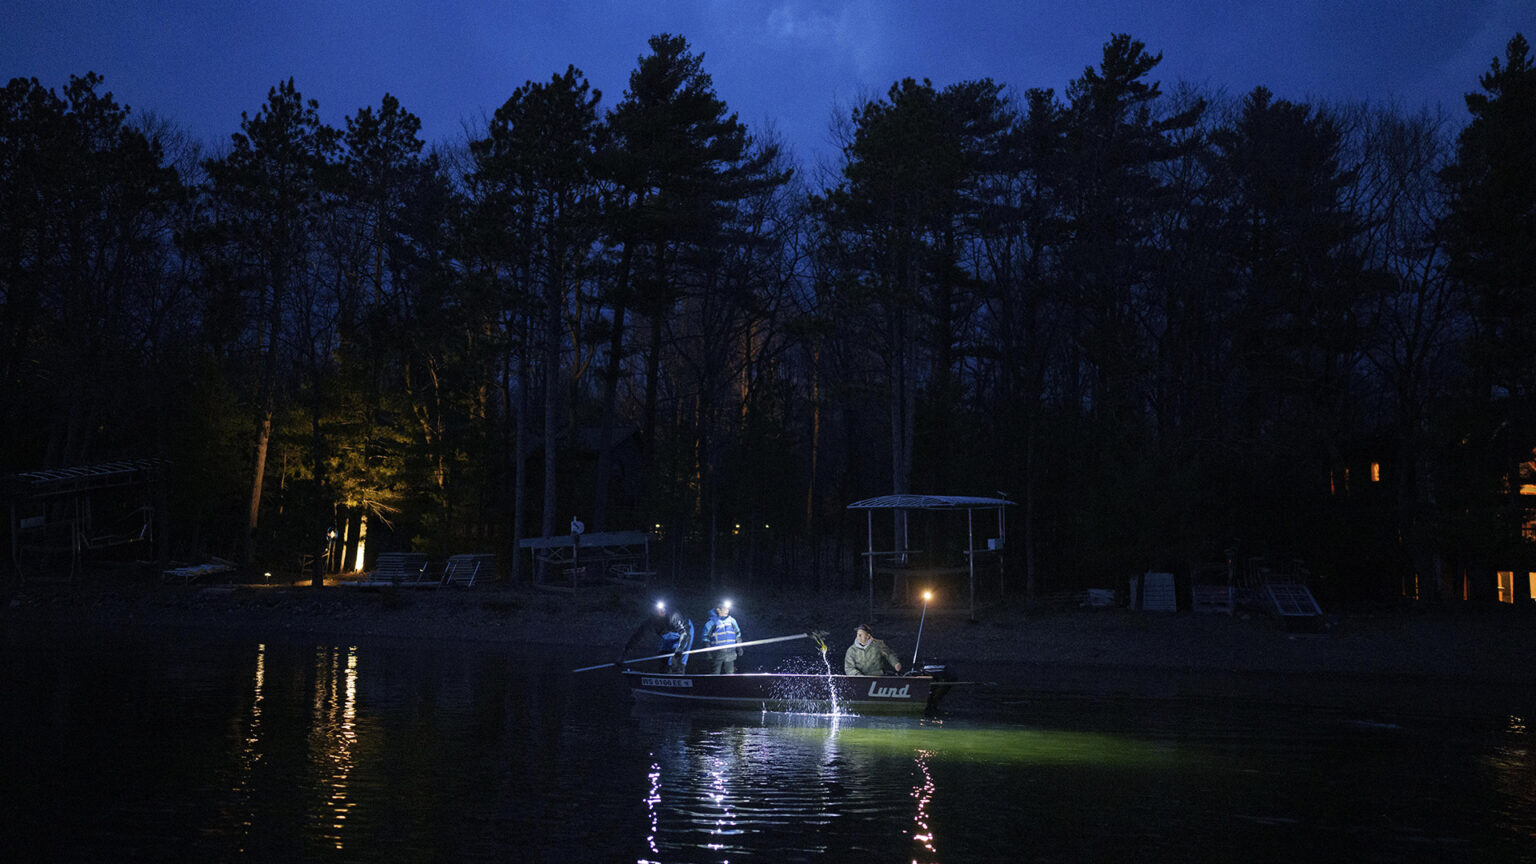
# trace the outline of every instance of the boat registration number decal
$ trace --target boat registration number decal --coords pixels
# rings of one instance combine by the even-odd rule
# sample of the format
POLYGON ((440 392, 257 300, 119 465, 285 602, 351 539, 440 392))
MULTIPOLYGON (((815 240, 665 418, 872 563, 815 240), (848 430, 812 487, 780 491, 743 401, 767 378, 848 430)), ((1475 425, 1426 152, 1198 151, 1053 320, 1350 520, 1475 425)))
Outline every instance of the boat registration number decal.
POLYGON ((691 688, 693 683, 691 679, 683 678, 664 678, 642 677, 641 684, 648 687, 679 688, 691 688))

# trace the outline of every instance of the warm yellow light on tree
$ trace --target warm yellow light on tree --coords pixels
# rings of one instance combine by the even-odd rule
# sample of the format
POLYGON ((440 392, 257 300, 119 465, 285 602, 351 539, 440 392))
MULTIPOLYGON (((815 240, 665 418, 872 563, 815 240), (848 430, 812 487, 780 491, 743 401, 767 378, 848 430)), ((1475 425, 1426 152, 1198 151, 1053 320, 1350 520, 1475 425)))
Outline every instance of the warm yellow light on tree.
POLYGON ((367 516, 364 514, 359 517, 356 550, 353 567, 354 572, 361 572, 364 568, 365 556, 365 545, 367 529, 367 516))

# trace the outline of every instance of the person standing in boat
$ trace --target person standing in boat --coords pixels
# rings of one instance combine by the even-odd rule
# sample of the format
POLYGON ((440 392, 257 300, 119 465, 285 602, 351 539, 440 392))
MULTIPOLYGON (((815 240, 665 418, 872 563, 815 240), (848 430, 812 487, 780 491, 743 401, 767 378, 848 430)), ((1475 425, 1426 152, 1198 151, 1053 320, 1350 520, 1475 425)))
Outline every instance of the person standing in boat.
MULTIPOLYGON (((618 666, 624 666, 623 659, 650 634, 658 639, 656 654, 671 653, 671 657, 665 663, 665 671, 681 674, 686 670, 687 653, 692 647, 694 630, 692 622, 675 609, 668 613, 665 603, 658 600, 651 616, 639 626, 624 647, 618 666)), ((658 660, 656 665, 661 666, 663 661, 658 660)))
POLYGON ((887 664, 897 673, 901 672, 902 666, 900 660, 883 640, 876 639, 869 625, 861 624, 857 628, 854 642, 846 651, 844 661, 844 674, 851 675, 878 676, 886 674, 885 668, 887 664))
POLYGON ((702 631, 701 640, 703 646, 720 649, 708 652, 711 674, 735 674, 735 660, 743 653, 740 648, 722 646, 735 646, 742 641, 739 624, 730 612, 731 602, 723 599, 713 610, 702 631))

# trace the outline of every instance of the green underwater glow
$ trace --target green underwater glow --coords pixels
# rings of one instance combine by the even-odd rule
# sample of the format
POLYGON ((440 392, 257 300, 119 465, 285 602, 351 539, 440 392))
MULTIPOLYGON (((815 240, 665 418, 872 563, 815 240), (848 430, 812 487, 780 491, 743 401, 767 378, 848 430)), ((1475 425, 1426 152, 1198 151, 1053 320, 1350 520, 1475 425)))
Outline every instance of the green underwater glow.
POLYGON ((997 764, 1045 765, 1099 765, 1124 767, 1164 765, 1176 756, 1170 745, 1102 733, 1022 728, 989 727, 975 728, 933 724, 906 727, 850 725, 840 725, 832 727, 785 727, 782 732, 810 737, 833 736, 840 746, 876 751, 888 755, 917 755, 921 753, 946 761, 997 764))

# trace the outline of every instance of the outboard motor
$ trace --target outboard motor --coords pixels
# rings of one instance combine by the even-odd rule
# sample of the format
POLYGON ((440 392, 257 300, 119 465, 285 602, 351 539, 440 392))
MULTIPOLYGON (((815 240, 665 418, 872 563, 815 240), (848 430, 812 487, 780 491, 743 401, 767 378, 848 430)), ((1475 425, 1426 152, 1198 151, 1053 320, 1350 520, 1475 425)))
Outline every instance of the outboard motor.
POLYGON ((937 681, 952 682, 958 680, 956 675, 948 663, 940 659, 932 658, 923 658, 911 669, 909 674, 931 676, 937 681))
POLYGON ((906 674, 918 676, 931 676, 934 680, 930 688, 925 712, 931 714, 937 712, 939 702, 950 689, 949 683, 957 680, 956 674, 947 662, 935 658, 922 658, 906 674))

